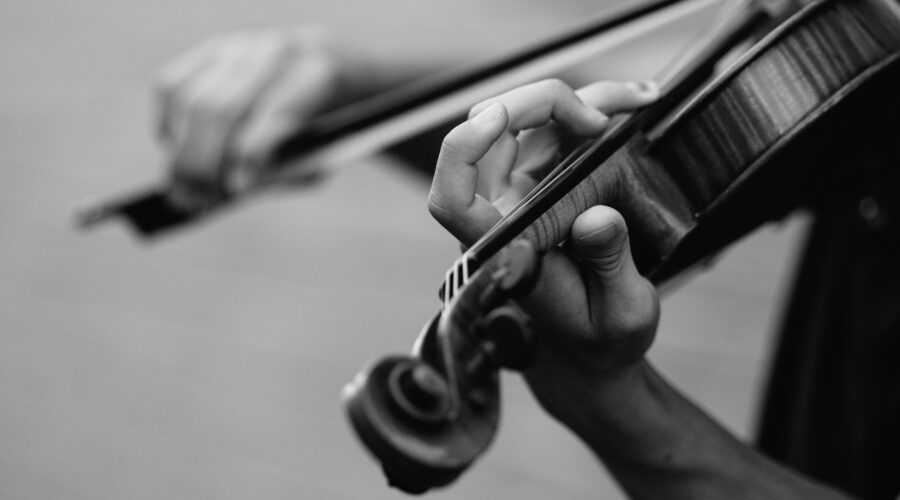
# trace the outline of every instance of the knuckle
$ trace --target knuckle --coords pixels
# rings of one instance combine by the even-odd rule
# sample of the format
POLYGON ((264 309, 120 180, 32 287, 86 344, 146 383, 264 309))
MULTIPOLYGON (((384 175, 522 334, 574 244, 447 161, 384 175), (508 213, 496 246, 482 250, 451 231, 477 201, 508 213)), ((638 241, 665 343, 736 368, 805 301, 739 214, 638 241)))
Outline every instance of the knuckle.
POLYGON ((459 152, 459 148, 457 138, 451 133, 444 137, 440 149, 440 158, 455 156, 459 152))
POLYGON ((217 120, 231 121, 242 113, 237 107, 236 102, 229 96, 224 95, 220 93, 213 93, 206 99, 205 108, 208 115, 217 120))
POLYGON ((600 274, 611 275, 619 273, 625 264, 629 262, 628 242, 628 236, 627 229, 622 225, 619 229, 621 232, 616 235, 614 240, 608 244, 605 248, 589 250, 589 261, 594 271, 600 274))
POLYGON ((501 102, 500 97, 492 97, 477 103, 470 108, 467 114, 467 119, 471 119, 477 115, 477 114, 486 109, 496 102, 501 102))
POLYGON ((342 82, 341 77, 339 64, 333 58, 321 53, 308 54, 307 69, 308 73, 307 78, 315 83, 321 88, 334 88, 340 86, 342 82))
POLYGON ((432 190, 429 194, 427 202, 427 207, 430 215, 443 226, 449 226, 457 217, 456 211, 451 208, 448 208, 448 204, 446 198, 440 195, 439 192, 432 190))
POLYGON ((206 116, 206 111, 210 106, 206 97, 194 93, 191 95, 184 93, 180 101, 183 108, 188 115, 197 118, 206 116))
POLYGON ((464 125, 463 123, 453 129, 443 138, 440 151, 440 158, 456 158, 466 149, 467 141, 464 125))
POLYGON ((237 114, 228 98, 217 92, 206 92, 196 94, 186 100, 185 107, 188 112, 198 118, 206 120, 219 121, 227 121, 237 114))
POLYGON ((659 304, 655 297, 655 292, 652 297, 640 302, 640 306, 636 307, 634 311, 629 316, 627 325, 630 331, 636 333, 646 333, 655 329, 659 319, 659 304))
POLYGON ((581 89, 584 92, 604 95, 618 91, 623 85, 619 82, 610 80, 601 80, 590 83, 581 89))
POLYGON ((595 271, 604 274, 610 274, 618 272, 624 263, 623 253, 618 245, 615 245, 591 256, 590 262, 595 271))
POLYGON ((571 87, 559 78, 551 78, 541 81, 539 84, 545 87, 546 91, 555 95, 564 94, 572 91, 571 87))

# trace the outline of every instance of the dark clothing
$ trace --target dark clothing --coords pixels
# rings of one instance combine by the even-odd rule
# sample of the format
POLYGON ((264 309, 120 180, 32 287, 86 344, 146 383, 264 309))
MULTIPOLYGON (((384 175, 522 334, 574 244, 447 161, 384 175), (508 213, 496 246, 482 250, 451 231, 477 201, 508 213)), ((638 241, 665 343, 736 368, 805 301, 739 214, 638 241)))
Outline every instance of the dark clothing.
POLYGON ((761 424, 759 447, 774 459, 863 499, 895 499, 900 491, 900 155, 895 151, 869 151, 858 167, 864 174, 855 182, 842 186, 840 197, 820 201, 783 325, 761 424))

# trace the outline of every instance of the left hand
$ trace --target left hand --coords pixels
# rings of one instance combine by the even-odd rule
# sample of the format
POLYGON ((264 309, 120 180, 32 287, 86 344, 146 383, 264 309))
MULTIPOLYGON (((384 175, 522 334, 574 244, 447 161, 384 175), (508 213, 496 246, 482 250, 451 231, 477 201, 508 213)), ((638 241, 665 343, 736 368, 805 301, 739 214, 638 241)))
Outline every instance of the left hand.
MULTIPOLYGON (((659 313, 658 300, 653 286, 638 273, 631 256, 625 222, 615 210, 603 206, 590 209, 576 219, 567 250, 553 250, 544 255, 542 269, 534 288, 521 304, 534 320, 541 348, 535 365, 525 374, 530 386, 547 410, 564 420, 576 407, 586 386, 619 375, 638 365, 654 336, 659 313)), ((469 120, 453 129, 444 140, 429 197, 429 208, 433 216, 465 245, 471 245, 531 190, 557 159, 562 131, 586 137, 601 135, 608 122, 608 114, 630 110, 654 101, 657 91, 653 85, 599 82, 575 91, 559 81, 549 80, 521 87, 474 106, 469 120)))

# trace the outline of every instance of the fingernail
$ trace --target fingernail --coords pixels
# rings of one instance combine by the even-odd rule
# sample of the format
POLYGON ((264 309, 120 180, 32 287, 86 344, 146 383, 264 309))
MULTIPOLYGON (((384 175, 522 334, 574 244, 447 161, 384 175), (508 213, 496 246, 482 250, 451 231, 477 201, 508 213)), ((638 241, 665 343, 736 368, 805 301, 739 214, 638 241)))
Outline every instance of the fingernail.
POLYGON ((499 103, 494 103, 469 120, 472 124, 485 124, 490 123, 498 119, 501 115, 504 107, 499 103))
POLYGON ((634 82, 627 82, 625 85, 629 88, 639 93, 646 94, 654 94, 658 93, 659 89, 658 84, 651 80, 644 80, 646 81, 634 82))
POLYGON ((581 235, 577 238, 579 244, 584 245, 599 245, 608 243, 615 235, 617 226, 614 222, 585 234, 581 235))

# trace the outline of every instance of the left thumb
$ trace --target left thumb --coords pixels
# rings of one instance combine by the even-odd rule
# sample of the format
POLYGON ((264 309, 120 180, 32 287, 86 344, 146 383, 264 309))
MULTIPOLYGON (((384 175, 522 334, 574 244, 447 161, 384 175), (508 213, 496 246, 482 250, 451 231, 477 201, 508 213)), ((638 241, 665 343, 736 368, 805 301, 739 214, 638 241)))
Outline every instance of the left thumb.
POLYGON ((588 263, 592 271, 604 280, 614 280, 624 272, 629 272, 634 266, 628 245, 628 232, 624 219, 616 210, 606 206, 595 206, 582 213, 573 223, 571 234, 571 242, 576 255, 588 263))
POLYGON ((587 272, 586 283, 593 300, 597 300, 606 307, 620 312, 642 310, 652 288, 637 270, 630 250, 627 226, 621 214, 612 208, 605 206, 595 206, 582 213, 574 222, 571 233, 571 248, 576 256, 581 259, 587 272))

